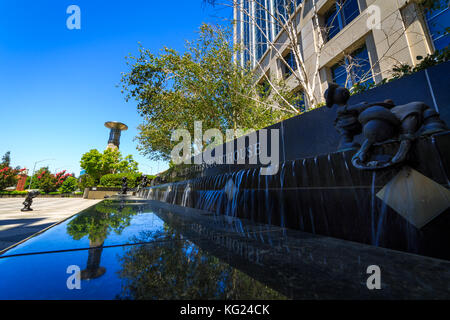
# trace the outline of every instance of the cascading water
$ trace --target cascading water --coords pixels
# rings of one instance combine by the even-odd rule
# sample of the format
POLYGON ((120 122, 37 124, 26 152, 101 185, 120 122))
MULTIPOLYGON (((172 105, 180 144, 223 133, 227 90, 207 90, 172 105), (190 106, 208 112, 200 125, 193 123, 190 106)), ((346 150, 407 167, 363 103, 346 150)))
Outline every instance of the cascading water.
MULTIPOLYGON (((398 190, 388 188, 384 190, 387 197, 383 200, 377 197, 377 193, 400 172, 398 168, 380 171, 366 171, 357 169, 351 165, 352 151, 349 151, 280 163, 278 172, 274 175, 262 175, 261 167, 254 167, 212 176, 203 176, 184 181, 154 186, 141 191, 140 197, 203 210, 228 217, 235 227, 240 230, 239 219, 243 218, 265 224, 301 230, 310 233, 323 235, 411 252, 418 253, 434 247, 425 242, 427 238, 433 239, 433 246, 437 237, 445 244, 449 233, 436 235, 430 228, 420 232, 386 203, 390 197, 396 196, 398 190)), ((443 168, 442 159, 436 159, 429 173, 426 165, 420 169, 429 176, 433 176, 436 167, 443 168)), ((444 177, 442 186, 449 181, 444 177)))

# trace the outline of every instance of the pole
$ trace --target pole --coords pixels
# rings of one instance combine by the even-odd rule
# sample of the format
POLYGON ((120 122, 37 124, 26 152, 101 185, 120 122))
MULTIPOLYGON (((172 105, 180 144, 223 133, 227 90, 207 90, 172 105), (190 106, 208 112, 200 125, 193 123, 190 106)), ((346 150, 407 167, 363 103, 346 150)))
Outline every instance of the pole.
POLYGON ((34 164, 33 171, 30 181, 29 189, 27 190, 31 190, 32 180, 33 182, 33 177, 35 172, 36 164, 44 161, 56 160, 52 158, 53 159, 46 159, 38 161, 37 160, 34 164))

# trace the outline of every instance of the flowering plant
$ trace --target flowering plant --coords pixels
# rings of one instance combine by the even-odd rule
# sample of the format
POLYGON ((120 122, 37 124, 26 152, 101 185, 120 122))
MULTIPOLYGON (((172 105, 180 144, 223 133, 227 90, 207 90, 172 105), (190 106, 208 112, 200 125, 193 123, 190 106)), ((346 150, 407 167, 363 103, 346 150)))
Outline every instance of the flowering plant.
POLYGON ((70 174, 66 173, 66 170, 62 171, 55 174, 51 174, 48 169, 43 169, 43 170, 39 172, 38 177, 37 175, 39 189, 40 189, 46 193, 53 192, 57 191, 62 185, 67 178, 73 176, 70 174))
POLYGON ((0 191, 3 190, 8 187, 15 186, 17 182, 17 175, 21 172, 25 170, 26 169, 17 170, 19 169, 14 169, 8 166, 2 166, 4 167, 0 167, 0 191))

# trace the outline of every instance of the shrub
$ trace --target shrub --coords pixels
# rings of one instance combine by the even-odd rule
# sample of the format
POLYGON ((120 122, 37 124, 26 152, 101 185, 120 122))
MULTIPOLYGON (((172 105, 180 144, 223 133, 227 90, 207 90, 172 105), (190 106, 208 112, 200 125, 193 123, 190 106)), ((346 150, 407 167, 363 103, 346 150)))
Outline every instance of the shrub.
POLYGON ((39 188, 42 192, 47 193, 53 192, 57 190, 56 181, 55 177, 47 171, 43 171, 38 177, 39 183, 38 182, 39 188))
POLYGON ((69 177, 67 177, 59 189, 60 192, 63 193, 71 193, 78 189, 78 183, 77 179, 71 176, 69 177))
POLYGON ((25 191, 19 191, 15 190, 13 191, 0 191, 0 195, 25 195, 29 192, 25 191))
POLYGON ((137 183, 136 182, 137 178, 141 176, 141 174, 137 173, 120 173, 118 174, 108 174, 101 177, 100 181, 100 185, 104 186, 105 187, 121 187, 122 185, 122 178, 127 176, 128 180, 128 186, 129 188, 133 188, 137 187, 137 183))
POLYGON ((0 166, 0 191, 3 190, 8 187, 14 186, 17 182, 17 176, 18 174, 21 170, 14 169, 8 166, 0 166))
POLYGON ((80 190, 83 190, 83 192, 85 188, 93 187, 96 186, 96 183, 94 178, 87 174, 85 174, 81 176, 79 186, 80 190))
POLYGON ((66 175, 65 170, 57 173, 56 174, 52 174, 47 170, 42 170, 37 177, 38 181, 38 185, 40 190, 47 194, 49 193, 56 192, 62 185, 68 177, 71 177, 71 174, 67 174, 66 175))

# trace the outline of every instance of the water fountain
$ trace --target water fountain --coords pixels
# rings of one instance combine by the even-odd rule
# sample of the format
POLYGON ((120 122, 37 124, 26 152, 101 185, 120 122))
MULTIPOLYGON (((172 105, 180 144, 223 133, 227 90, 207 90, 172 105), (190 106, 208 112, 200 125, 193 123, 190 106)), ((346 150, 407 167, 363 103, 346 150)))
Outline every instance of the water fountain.
POLYGON ((347 106, 348 95, 346 89, 332 86, 333 90, 327 97, 328 107, 338 103, 337 128, 343 138, 338 151, 305 158, 281 161, 276 175, 263 175, 261 165, 222 165, 230 169, 224 173, 209 175, 207 169, 187 177, 185 181, 154 186, 140 192, 140 196, 153 200, 209 211, 217 215, 225 215, 342 239, 450 260, 448 245, 450 241, 450 190, 450 133, 436 112, 422 103, 412 103, 399 106, 390 101, 369 104, 363 103, 353 106, 347 106), (359 131, 345 132, 342 119, 350 115, 361 125, 359 131), (361 132, 362 148, 352 139, 361 132))

